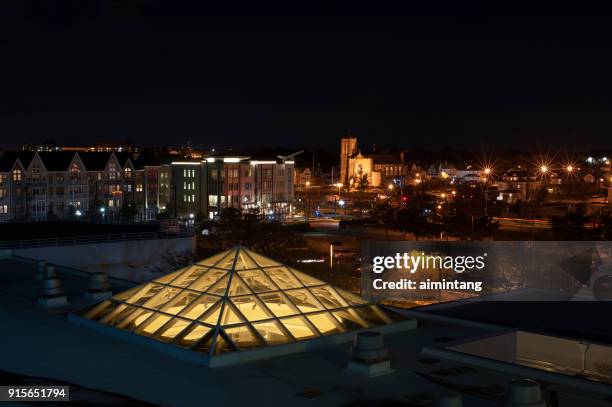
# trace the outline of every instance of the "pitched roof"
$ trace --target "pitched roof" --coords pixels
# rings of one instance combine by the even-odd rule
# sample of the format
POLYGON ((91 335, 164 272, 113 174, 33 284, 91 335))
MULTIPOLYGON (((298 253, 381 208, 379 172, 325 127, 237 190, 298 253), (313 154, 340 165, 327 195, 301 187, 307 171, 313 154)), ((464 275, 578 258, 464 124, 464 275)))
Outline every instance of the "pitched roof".
POLYGON ((342 333, 394 323, 391 315, 378 306, 367 303, 358 296, 332 286, 322 281, 241 247, 236 247, 129 290, 82 312, 82 317, 136 334, 212 357, 223 353, 298 342, 338 333, 342 333))
POLYGON ((374 164, 402 164, 402 162, 401 158, 399 154, 372 154, 366 156, 369 157, 373 159, 374 164))
POLYGON ((10 171, 13 167, 17 158, 25 168, 28 167, 35 153, 27 151, 6 151, 0 154, 0 171, 6 172, 10 171))
POLYGON ((75 152, 63 151, 58 152, 40 152, 38 153, 45 167, 49 171, 67 171, 75 155, 75 152))
POLYGON ((82 161, 88 171, 104 171, 113 153, 111 152, 77 152, 82 161))

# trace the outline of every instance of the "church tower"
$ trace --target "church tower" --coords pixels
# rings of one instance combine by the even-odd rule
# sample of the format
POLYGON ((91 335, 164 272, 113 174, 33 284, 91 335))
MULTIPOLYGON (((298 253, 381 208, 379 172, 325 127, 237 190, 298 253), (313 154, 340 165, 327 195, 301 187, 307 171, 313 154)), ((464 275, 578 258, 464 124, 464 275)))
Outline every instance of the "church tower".
POLYGON ((350 174, 349 163, 350 158, 356 155, 357 151, 357 138, 349 136, 341 138, 341 144, 340 171, 340 180, 344 185, 348 185, 349 181, 350 174))

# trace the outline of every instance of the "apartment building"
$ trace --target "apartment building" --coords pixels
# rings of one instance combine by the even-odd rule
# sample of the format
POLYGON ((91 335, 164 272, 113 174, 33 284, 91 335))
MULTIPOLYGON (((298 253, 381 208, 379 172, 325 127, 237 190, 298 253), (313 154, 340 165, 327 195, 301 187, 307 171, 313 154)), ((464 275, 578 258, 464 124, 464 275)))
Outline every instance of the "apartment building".
POLYGON ((23 152, 4 152, 0 157, 0 221, 36 221, 85 217, 107 221, 118 221, 125 217, 126 206, 132 208, 133 217, 137 220, 149 220, 154 219, 159 210, 159 180, 160 166, 150 165, 139 160, 130 155, 111 152, 23 152))
POLYGON ((67 151, 49 152, 4 152, 0 157, 0 221, 40 221, 58 219, 84 218, 105 221, 137 220, 142 221, 153 220, 161 211, 177 218, 215 218, 223 208, 234 207, 243 210, 256 210, 272 219, 281 220, 291 213, 294 194, 294 164, 292 160, 280 158, 272 159, 247 156, 214 156, 203 160, 177 161, 161 164, 128 153, 67 151))
POLYGON ((291 213, 294 196, 293 161, 278 159, 254 159, 250 156, 213 156, 200 161, 177 161, 167 164, 170 180, 164 180, 160 186, 161 190, 170 189, 169 193, 161 194, 171 199, 166 205, 175 217, 182 218, 199 216, 213 219, 225 208, 232 207, 243 210, 255 210, 279 220, 291 213))

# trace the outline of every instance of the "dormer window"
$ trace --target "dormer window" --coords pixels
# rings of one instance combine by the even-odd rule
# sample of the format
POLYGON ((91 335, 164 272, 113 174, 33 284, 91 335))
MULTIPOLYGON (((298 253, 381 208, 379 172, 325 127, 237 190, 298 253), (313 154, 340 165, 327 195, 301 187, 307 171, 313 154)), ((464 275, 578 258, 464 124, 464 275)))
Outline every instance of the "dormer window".
POLYGON ((132 171, 131 168, 127 167, 126 167, 124 171, 124 175, 126 179, 131 179, 132 175, 132 171))

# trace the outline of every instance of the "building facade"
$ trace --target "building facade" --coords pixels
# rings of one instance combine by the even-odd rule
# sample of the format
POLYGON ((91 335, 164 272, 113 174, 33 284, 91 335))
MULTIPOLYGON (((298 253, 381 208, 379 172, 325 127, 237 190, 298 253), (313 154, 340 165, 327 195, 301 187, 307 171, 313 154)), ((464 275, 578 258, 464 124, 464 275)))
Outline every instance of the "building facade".
POLYGON ((381 154, 377 153, 369 154, 363 154, 358 147, 357 138, 353 137, 341 138, 340 177, 340 183, 348 186, 353 185, 364 177, 370 187, 379 187, 398 179, 402 179, 408 175, 409 171, 409 167, 405 162, 403 153, 397 154, 381 154))
POLYGON ((37 152, 4 152, 0 157, 0 221, 42 221, 46 220, 84 218, 101 221, 152 221, 161 213, 177 218, 215 218, 223 208, 233 207, 242 210, 256 210, 274 219, 282 219, 291 213, 294 196, 294 161, 286 159, 253 159, 249 156, 211 157, 203 160, 173 161, 163 164, 145 161, 141 156, 115 152, 37 152))

